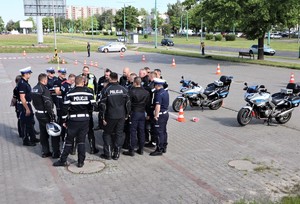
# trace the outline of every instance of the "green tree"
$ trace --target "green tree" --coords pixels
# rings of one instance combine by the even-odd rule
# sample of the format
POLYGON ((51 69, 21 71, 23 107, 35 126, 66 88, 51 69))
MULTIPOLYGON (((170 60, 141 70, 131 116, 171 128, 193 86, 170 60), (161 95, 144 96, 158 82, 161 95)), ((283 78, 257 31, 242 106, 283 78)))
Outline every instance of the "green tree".
POLYGON ((3 32, 5 28, 5 25, 3 20, 1 16, 0 17, 0 32, 3 32))
POLYGON ((263 50, 265 33, 269 31, 272 27, 278 25, 283 24, 287 21, 287 16, 286 14, 290 12, 292 8, 300 4, 299 0, 288 0, 284 1, 278 0, 242 0, 244 1, 236 0, 203 0, 200 4, 201 8, 198 14, 200 15, 202 14, 205 20, 206 25, 209 29, 213 29, 217 28, 223 30, 228 30, 233 27, 239 26, 241 30, 246 34, 247 38, 253 40, 258 38, 258 45, 259 49, 258 54, 258 59, 264 60, 264 55, 263 50))
POLYGON ((100 16, 99 14, 95 15, 96 18, 98 22, 99 27, 97 28, 100 30, 104 29, 109 30, 111 30, 113 26, 113 22, 115 21, 115 17, 112 12, 112 10, 108 10, 104 11, 100 16))
POLYGON ((51 32, 54 28, 54 22, 52 17, 44 17, 42 20, 43 29, 46 30, 48 31, 46 32, 51 32))
POLYGON ((163 24, 161 27, 162 31, 162 35, 166 36, 167 35, 171 33, 171 25, 169 24, 163 24))
MULTIPOLYGON (((125 29, 131 31, 137 27, 138 25, 138 15, 139 15, 138 11, 135 7, 129 6, 125 7, 126 22, 125 29)), ((118 10, 115 17, 115 24, 117 28, 123 30, 124 26, 124 8, 118 10)))
POLYGON ((16 26, 14 21, 12 20, 11 20, 7 22, 6 26, 6 30, 9 31, 16 30, 16 26))
POLYGON ((179 30, 181 25, 181 17, 185 11, 184 12, 184 7, 180 1, 178 0, 177 1, 175 4, 168 4, 167 7, 168 7, 167 14, 169 17, 170 21, 170 25, 172 29, 175 33, 178 33, 179 30))
POLYGON ((33 27, 33 28, 29 30, 36 30, 37 29, 36 26, 35 22, 33 18, 34 17, 30 17, 25 20, 27 21, 32 21, 33 27))
MULTIPOLYGON (((164 21, 160 16, 160 14, 157 10, 157 29, 160 30, 161 30, 162 26, 164 22, 164 21)), ((154 17, 151 21, 151 27, 154 31, 155 29, 155 10, 152 14, 154 17)))

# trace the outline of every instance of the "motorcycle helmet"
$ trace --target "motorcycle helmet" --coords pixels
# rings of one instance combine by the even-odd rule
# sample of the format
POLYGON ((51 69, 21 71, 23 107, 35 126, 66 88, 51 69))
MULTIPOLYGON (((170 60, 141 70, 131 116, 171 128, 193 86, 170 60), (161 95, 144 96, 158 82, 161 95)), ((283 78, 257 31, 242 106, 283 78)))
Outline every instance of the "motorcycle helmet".
POLYGON ((61 128, 62 130, 61 126, 54 122, 49 122, 51 123, 47 123, 46 126, 47 134, 48 132, 49 136, 60 136, 61 132, 61 128))

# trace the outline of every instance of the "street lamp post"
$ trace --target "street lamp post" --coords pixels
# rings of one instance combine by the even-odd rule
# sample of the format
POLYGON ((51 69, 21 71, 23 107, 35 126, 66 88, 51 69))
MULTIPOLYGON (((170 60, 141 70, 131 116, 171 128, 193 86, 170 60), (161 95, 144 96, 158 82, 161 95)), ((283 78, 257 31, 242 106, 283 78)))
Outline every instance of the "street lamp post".
POLYGON ((54 0, 52 0, 52 5, 53 17, 54 21, 53 19, 54 27, 54 45, 55 49, 57 49, 56 36, 56 24, 55 20, 54 5, 54 0))
POLYGON ((201 36, 200 39, 202 43, 203 41, 203 16, 201 19, 201 36))
POLYGON ((188 41, 188 12, 187 10, 186 21, 186 25, 187 23, 186 28, 186 41, 188 41))
POLYGON ((155 48, 157 48, 157 0, 155 0, 155 48))
POLYGON ((92 17, 91 22, 92 26, 91 24, 92 28, 92 40, 94 35, 93 28, 93 8, 91 14, 92 14, 91 17, 92 17))

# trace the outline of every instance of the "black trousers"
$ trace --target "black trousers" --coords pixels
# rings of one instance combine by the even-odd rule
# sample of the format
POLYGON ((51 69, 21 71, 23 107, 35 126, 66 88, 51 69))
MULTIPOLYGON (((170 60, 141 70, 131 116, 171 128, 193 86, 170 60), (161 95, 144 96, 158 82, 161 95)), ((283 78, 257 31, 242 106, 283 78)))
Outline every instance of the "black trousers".
POLYGON ((25 143, 31 141, 29 140, 34 141, 36 138, 34 131, 34 116, 33 111, 31 105, 31 104, 27 103, 29 104, 27 104, 31 112, 32 113, 28 116, 26 116, 26 111, 22 104, 18 104, 18 110, 20 110, 20 115, 19 115, 21 130, 21 135, 23 138, 23 142, 25 143))
POLYGON ((122 118, 118 119, 106 119, 107 125, 103 127, 104 132, 103 133, 103 140, 104 144, 103 147, 104 153, 107 157, 110 152, 111 147, 115 150, 113 151, 118 151, 120 150, 123 143, 123 133, 125 118, 122 118))
POLYGON ((165 114, 163 114, 159 115, 158 121, 155 122, 155 131, 158 137, 157 138, 157 148, 161 151, 167 147, 168 143, 167 125, 168 120, 169 118, 169 114, 167 113, 165 114))
POLYGON ((64 141, 66 133, 66 129, 63 125, 62 114, 62 109, 63 103, 61 98, 57 98, 57 102, 58 101, 56 106, 57 108, 56 107, 57 113, 57 122, 61 127, 62 129, 60 137, 61 137, 61 141, 64 141))
POLYGON ((72 151, 72 145, 74 141, 75 137, 76 139, 78 155, 78 162, 84 162, 85 158, 85 139, 87 134, 89 130, 89 120, 85 120, 87 121, 68 121, 67 126, 68 126, 67 131, 67 135, 63 146, 63 150, 60 159, 62 162, 66 162, 68 156, 72 151))
MULTIPOLYGON (((49 136, 46 129, 46 124, 50 122, 50 117, 47 115, 43 113, 42 114, 38 113, 36 113, 36 118, 37 118, 39 122, 40 136, 40 141, 42 148, 42 152, 44 153, 48 153, 50 152, 49 141, 49 136)), ((53 153, 58 155, 60 154, 59 145, 60 140, 60 136, 50 136, 51 140, 52 149, 53 153)))
POLYGON ((129 151, 133 151, 137 143, 137 139, 138 139, 139 145, 139 149, 143 149, 145 141, 145 113, 143 112, 132 112, 131 117, 130 136, 129 151))
POLYGON ((92 114, 91 114, 89 122, 88 138, 90 145, 91 149, 95 149, 95 141, 94 128, 93 130, 94 126, 93 118, 92 114))

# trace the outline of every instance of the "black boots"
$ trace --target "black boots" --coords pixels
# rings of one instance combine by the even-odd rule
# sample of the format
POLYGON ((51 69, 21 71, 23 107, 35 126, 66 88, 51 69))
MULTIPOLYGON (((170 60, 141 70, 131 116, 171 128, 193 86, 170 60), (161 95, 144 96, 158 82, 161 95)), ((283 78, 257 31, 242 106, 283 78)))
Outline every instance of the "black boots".
POLYGON ((104 153, 100 155, 100 157, 107 160, 111 160, 112 158, 111 153, 112 155, 111 150, 111 146, 107 145, 109 146, 103 146, 103 149, 104 153))
POLYGON ((124 151, 123 154, 127 156, 132 156, 132 158, 135 154, 136 153, 132 150, 128 150, 130 151, 124 151))
POLYGON ((62 162, 60 159, 58 160, 57 161, 53 163, 53 166, 57 167, 62 166, 67 166, 68 165, 67 162, 62 162))
POLYGON ((118 160, 120 156, 120 152, 121 148, 119 147, 117 147, 116 149, 115 147, 112 158, 115 160, 118 160))

